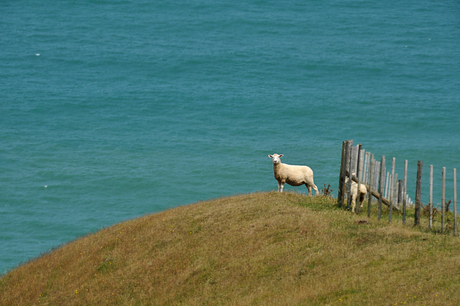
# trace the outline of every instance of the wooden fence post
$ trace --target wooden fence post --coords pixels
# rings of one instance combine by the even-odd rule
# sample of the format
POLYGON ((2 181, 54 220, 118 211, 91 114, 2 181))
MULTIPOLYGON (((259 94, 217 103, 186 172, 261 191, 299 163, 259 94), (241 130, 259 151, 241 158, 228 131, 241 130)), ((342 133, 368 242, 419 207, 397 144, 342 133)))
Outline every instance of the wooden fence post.
POLYGON ((381 218, 382 207, 383 195, 383 190, 385 182, 385 156, 382 156, 381 160, 380 169, 379 189, 378 216, 378 220, 382 219, 381 218))
POLYGON ((353 165, 353 142, 351 139, 349 142, 349 152, 348 171, 348 182, 347 193, 347 210, 351 210, 351 199, 352 201, 351 194, 352 175, 353 165))
POLYGON ((370 161, 370 166, 369 183, 369 187, 368 206, 368 217, 370 217, 371 211, 372 193, 373 180, 375 163, 374 156, 375 155, 371 154, 370 161))
POLYGON ((397 194, 397 199, 398 207, 401 207, 403 195, 403 187, 402 189, 403 184, 403 180, 401 179, 398 180, 398 185, 397 189, 398 193, 397 194))
POLYGON ((446 169, 444 166, 442 169, 442 201, 441 199, 442 207, 442 212, 441 229, 441 233, 445 232, 444 231, 445 221, 445 187, 446 173, 446 169))
POLYGON ((398 197, 397 195, 398 201, 398 207, 401 208, 401 205, 403 201, 402 199, 403 197, 403 181, 401 178, 398 182, 398 197))
POLYGON ((454 235, 457 236, 457 189, 456 172, 456 168, 454 168, 453 171, 453 198, 454 204, 453 202, 454 218, 454 235))
POLYGON ((369 184, 369 180, 370 178, 368 177, 369 171, 371 160, 370 158, 371 154, 370 152, 366 152, 365 165, 364 171, 365 183, 368 184, 369 184), (367 165, 366 167, 366 163, 367 161, 367 165))
MULTIPOLYGON (((359 204, 359 193, 361 182, 362 177, 361 173, 362 169, 362 159, 363 155, 362 148, 362 144, 358 144, 358 149, 357 164, 356 175, 358 179, 357 188, 357 195, 358 193, 357 201, 359 204)), ((357 215, 360 211, 360 205, 357 205, 357 207, 355 207, 355 213, 357 213, 357 215)))
POLYGON ((398 175, 399 174, 395 173, 393 185, 393 193, 394 203, 399 209, 398 202, 398 175))
POLYGON ((390 187, 393 191, 393 192, 391 193, 393 197, 395 193, 394 190, 394 183, 396 181, 395 172, 395 157, 393 157, 392 160, 392 170, 391 174, 393 179, 392 183, 393 183, 390 187))
MULTIPOLYGON (((390 203, 389 208, 389 222, 393 221, 392 220, 392 212, 394 203, 394 199, 393 195, 394 191, 394 177, 391 173, 390 175, 389 186, 388 199, 390 203)), ((393 160, 394 162, 394 157, 393 160)))
POLYGON ((369 184, 369 179, 370 179, 368 175, 369 174, 370 160, 370 152, 366 152, 365 156, 363 172, 363 182, 367 184, 369 184))
POLYGON ((415 205, 415 211, 414 226, 416 226, 420 225, 420 220, 421 200, 422 179, 423 162, 422 161, 418 161, 417 172, 416 188, 415 205))
POLYGON ((430 165, 430 171, 429 190, 429 229, 432 229, 432 225, 433 209, 433 165, 430 165))
POLYGON ((384 192, 383 197, 389 199, 390 197, 389 198, 390 192, 390 174, 391 176, 390 172, 387 172, 387 179, 385 181, 385 194, 384 192))
POLYGON ((344 184, 345 178, 346 168, 346 164, 347 158, 346 160, 348 149, 348 141, 343 141, 342 146, 341 165, 339 178, 338 199, 338 205, 341 209, 343 205, 344 194, 345 188, 344 184))
POLYGON ((407 176, 408 164, 408 160, 405 160, 404 180, 403 201, 403 215, 402 220, 403 224, 405 224, 406 218, 407 194, 407 176))

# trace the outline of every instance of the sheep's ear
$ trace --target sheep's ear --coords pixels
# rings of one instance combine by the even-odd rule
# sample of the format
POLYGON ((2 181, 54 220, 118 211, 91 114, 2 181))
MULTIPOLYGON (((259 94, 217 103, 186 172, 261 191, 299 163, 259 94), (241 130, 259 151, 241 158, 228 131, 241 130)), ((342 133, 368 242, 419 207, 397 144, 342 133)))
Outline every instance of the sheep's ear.
POLYGON ((280 154, 279 157, 281 158, 283 155, 284 154, 280 154))
POLYGON ((272 155, 268 155, 269 158, 273 158, 273 156, 272 155))

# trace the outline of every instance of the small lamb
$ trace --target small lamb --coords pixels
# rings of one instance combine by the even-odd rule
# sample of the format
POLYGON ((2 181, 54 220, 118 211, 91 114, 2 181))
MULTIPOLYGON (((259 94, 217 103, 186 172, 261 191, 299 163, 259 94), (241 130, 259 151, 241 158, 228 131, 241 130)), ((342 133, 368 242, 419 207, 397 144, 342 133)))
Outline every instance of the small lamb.
POLYGON ((283 164, 280 159, 284 154, 274 154, 267 156, 272 159, 273 164, 274 176, 278 183, 278 192, 283 192, 284 184, 287 183, 292 186, 299 186, 305 184, 308 189, 308 192, 311 197, 312 193, 312 187, 317 195, 319 192, 317 187, 314 183, 313 172, 311 168, 307 166, 302 166, 283 164))
MULTIPOLYGON (((367 189, 365 185, 364 184, 360 184, 359 193, 359 199, 358 196, 358 191, 357 193, 358 188, 358 184, 354 181, 352 181, 351 184, 352 204, 352 212, 355 212, 356 202, 357 198, 360 203, 360 208, 362 208, 365 197, 367 193, 367 189)), ((348 186, 349 178, 347 177, 346 176, 345 181, 346 186, 348 186)))

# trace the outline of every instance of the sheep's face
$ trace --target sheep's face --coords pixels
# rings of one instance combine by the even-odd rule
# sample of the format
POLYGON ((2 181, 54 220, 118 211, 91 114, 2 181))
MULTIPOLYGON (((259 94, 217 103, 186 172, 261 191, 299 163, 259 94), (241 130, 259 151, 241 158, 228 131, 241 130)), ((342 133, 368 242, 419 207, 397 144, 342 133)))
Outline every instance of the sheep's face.
POLYGON ((270 159, 271 158, 274 165, 276 165, 280 163, 281 163, 281 162, 280 158, 284 155, 283 154, 277 155, 279 154, 272 154, 274 155, 268 155, 270 159))

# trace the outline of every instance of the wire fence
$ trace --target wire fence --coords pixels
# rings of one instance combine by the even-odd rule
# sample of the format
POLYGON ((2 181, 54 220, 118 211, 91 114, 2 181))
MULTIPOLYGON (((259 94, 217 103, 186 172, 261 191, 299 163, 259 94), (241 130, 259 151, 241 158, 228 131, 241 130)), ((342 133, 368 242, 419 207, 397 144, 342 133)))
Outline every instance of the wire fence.
POLYGON ((395 172, 395 158, 392 157, 391 168, 387 169, 385 155, 380 160, 376 160, 371 152, 366 152, 360 144, 353 146, 353 140, 343 141, 341 164, 339 180, 338 203, 341 206, 360 214, 360 208, 364 201, 363 194, 367 199, 367 211, 370 218, 372 204, 378 204, 378 220, 382 218, 382 206, 387 205, 389 221, 391 222, 393 210, 402 211, 402 222, 406 223, 406 209, 410 207, 414 208, 414 225, 420 225, 421 216, 427 216, 429 229, 433 229, 433 221, 440 216, 440 231, 443 232, 451 227, 457 236, 457 202, 456 179, 456 168, 453 169, 453 199, 446 201, 446 167, 443 168, 442 177, 442 195, 440 199, 433 196, 433 166, 430 164, 430 174, 429 197, 428 203, 424 206, 421 201, 421 194, 423 162, 419 161, 417 167, 415 201, 407 193, 408 160, 404 160, 404 172, 401 176, 395 172), (356 200, 359 202, 356 210, 354 209, 356 200))

